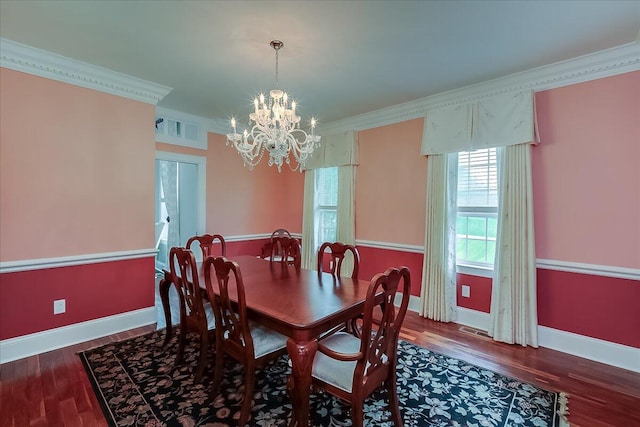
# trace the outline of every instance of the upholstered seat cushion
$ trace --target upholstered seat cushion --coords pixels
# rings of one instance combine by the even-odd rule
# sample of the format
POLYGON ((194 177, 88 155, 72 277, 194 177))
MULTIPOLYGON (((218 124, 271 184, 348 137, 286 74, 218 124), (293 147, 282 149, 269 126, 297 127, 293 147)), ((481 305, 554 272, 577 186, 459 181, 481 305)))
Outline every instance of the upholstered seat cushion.
POLYGON ((252 335, 254 347, 254 354, 255 358, 259 358, 265 355, 286 347, 287 337, 266 327, 250 322, 251 335, 252 335))
MULTIPOLYGON (((169 304, 171 316, 171 322, 173 326, 179 326, 180 322, 180 306, 179 295, 174 286, 169 286, 169 304)), ((161 329, 166 327, 166 322, 164 312, 160 295, 158 291, 156 291, 155 302, 157 316, 157 329, 161 329)), ((212 306, 208 301, 204 301, 203 304, 208 325, 208 329, 211 330, 215 328, 215 317, 212 306)))
MULTIPOLYGON (((268 261, 279 262, 281 262, 283 257, 281 256, 283 255, 274 255, 273 258, 270 256, 265 257, 264 259, 268 261)), ((288 263, 289 262, 294 262, 295 260, 293 257, 289 256, 287 258, 288 263)))
MULTIPOLYGON (((356 365, 356 361, 340 361, 332 358, 318 351, 315 355, 312 370, 312 375, 317 378, 336 387, 348 392, 352 392, 352 387, 354 372, 356 365)), ((338 332, 321 341, 322 344, 334 351, 341 353, 356 353, 360 350, 361 340, 350 334, 342 332, 338 332)))

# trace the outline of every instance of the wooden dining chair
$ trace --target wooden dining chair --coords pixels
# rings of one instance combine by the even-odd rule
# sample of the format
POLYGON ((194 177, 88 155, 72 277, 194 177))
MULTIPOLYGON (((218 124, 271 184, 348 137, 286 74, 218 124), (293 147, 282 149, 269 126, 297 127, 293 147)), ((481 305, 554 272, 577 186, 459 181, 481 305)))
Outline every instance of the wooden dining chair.
POLYGON ((395 427, 403 425, 398 403, 396 379, 397 348, 399 332, 408 307, 410 292, 410 273, 407 267, 389 269, 374 276, 369 285, 364 310, 364 318, 362 326, 362 334, 360 338, 344 332, 339 332, 320 341, 312 366, 312 382, 314 386, 322 389, 350 403, 352 410, 352 422, 355 427, 363 427, 363 412, 364 400, 379 387, 384 384, 388 393, 389 407, 395 427), (394 305, 397 292, 403 293, 399 308, 394 305), (374 315, 377 320, 374 324, 374 315))
POLYGON ((240 415, 238 425, 244 427, 248 422, 252 405, 252 398, 255 385, 255 375, 258 368, 285 353, 287 337, 265 327, 249 321, 247 316, 246 301, 243 278, 238 264, 223 257, 210 258, 205 259, 204 268, 206 287, 210 299, 213 303, 216 320, 216 330, 215 350, 216 354, 214 378, 210 397, 214 400, 220 388, 223 372, 225 354, 244 365, 245 371, 244 397, 240 415), (236 295, 237 304, 232 303, 230 295, 236 295))
POLYGON ((341 242, 325 242, 319 248, 317 256, 317 272, 325 271, 324 266, 326 263, 326 257, 329 256, 329 272, 337 277, 342 277, 342 267, 345 256, 347 252, 351 252, 353 260, 353 269, 350 277, 354 279, 358 277, 360 258, 359 253, 355 246, 345 244, 341 242), (328 248, 330 252, 326 252, 328 248))
POLYGON ((180 323, 178 347, 176 358, 176 365, 183 363, 187 334, 192 331, 200 336, 200 351, 194 381, 197 383, 201 381, 206 365, 209 346, 209 329, 215 326, 213 319, 207 319, 202 290, 199 284, 198 269, 196 261, 192 251, 179 247, 173 247, 170 252, 170 274, 178 292, 180 308, 180 323))
POLYGON ((214 256, 214 246, 218 240, 220 247, 220 252, 221 256, 226 256, 226 244, 225 240, 223 236, 219 234, 205 234, 203 235, 197 235, 192 237, 188 240, 186 244, 186 248, 192 250, 192 243, 197 242, 200 248, 202 255, 202 260, 206 259, 209 256, 214 256))
POLYGON ((272 253, 269 259, 270 263, 279 263, 284 266, 289 265, 294 265, 298 270, 301 266, 301 249, 298 240, 292 237, 282 236, 284 237, 274 237, 272 240, 272 253), (275 254, 277 250, 281 251, 279 255, 275 254))
POLYGON ((282 250, 277 240, 274 243, 274 240, 282 237, 292 237, 289 231, 282 228, 280 228, 273 231, 268 242, 263 245, 261 251, 261 257, 265 259, 270 260, 275 256, 276 257, 275 261, 280 261, 282 254, 282 250))
MULTIPOLYGON (((337 278, 342 277, 342 268, 344 259, 348 252, 350 252, 353 260, 353 269, 350 278, 357 279, 359 271, 360 258, 359 253, 356 247, 352 245, 348 245, 341 242, 324 242, 318 250, 317 257, 317 270, 319 274, 327 269, 323 268, 326 265, 327 257, 329 258, 329 272, 337 278)), ((344 326, 347 331, 359 337, 360 326, 362 318, 361 315, 353 319, 348 320, 344 326)), ((329 332, 327 335, 331 334, 342 329, 340 326, 329 332)))

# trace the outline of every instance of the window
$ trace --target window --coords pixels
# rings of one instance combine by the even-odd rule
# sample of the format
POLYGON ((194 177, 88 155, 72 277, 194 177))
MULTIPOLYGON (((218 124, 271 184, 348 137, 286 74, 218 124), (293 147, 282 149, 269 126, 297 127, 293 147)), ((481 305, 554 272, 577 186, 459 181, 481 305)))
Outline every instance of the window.
POLYGON ((497 152, 494 148, 458 153, 457 217, 456 222, 456 256, 457 264, 473 267, 492 268, 494 264, 497 230, 498 186, 497 152))
POLYGON ((316 250, 323 242, 330 241, 336 241, 337 225, 337 204, 338 182, 338 167, 315 169, 315 186, 316 190, 315 197, 315 210, 314 214, 315 232, 315 244, 316 250))

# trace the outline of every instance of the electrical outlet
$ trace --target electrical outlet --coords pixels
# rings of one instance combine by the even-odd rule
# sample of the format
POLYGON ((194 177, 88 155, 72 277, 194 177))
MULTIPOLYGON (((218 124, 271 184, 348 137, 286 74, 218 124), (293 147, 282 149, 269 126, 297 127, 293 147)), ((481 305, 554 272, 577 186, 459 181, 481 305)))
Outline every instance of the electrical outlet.
POLYGON ((66 311, 66 302, 65 298, 60 300, 55 300, 53 303, 53 311, 54 315, 59 314, 65 313, 66 311))
POLYGON ((468 285, 462 285, 461 290, 462 297, 470 297, 470 286, 468 285))

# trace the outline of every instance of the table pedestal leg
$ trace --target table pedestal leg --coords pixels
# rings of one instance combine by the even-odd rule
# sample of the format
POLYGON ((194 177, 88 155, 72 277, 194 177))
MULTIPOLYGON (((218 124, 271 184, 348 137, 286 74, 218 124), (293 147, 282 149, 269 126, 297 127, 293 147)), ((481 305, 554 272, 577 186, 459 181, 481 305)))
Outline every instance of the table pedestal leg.
POLYGON ((312 363, 319 344, 315 340, 308 342, 296 342, 288 338, 287 345, 287 350, 292 363, 292 373, 288 380, 287 386, 292 400, 292 416, 289 426, 309 427, 309 402, 312 377, 312 363))
POLYGON ((169 297, 169 289, 173 282, 164 278, 159 282, 159 291, 161 298, 166 324, 165 337, 163 345, 166 346, 169 342, 172 336, 172 327, 170 310, 169 297))

